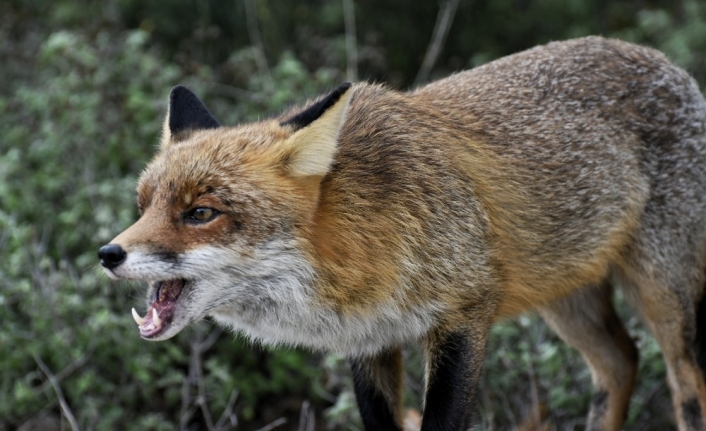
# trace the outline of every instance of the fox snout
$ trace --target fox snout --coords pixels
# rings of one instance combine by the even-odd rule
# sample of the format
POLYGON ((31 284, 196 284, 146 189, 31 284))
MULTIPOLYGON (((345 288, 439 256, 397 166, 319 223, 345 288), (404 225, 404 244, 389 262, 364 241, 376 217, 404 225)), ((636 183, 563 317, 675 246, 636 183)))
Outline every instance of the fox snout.
POLYGON ((98 252, 98 256, 101 264, 104 268, 109 269, 113 269, 120 265, 126 260, 127 254, 121 246, 117 244, 108 244, 101 247, 98 252))

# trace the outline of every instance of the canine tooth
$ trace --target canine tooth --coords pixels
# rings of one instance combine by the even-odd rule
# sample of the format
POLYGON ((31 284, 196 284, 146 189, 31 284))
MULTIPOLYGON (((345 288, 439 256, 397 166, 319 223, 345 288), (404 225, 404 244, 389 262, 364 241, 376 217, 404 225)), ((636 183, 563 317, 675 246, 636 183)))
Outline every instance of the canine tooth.
POLYGON ((146 319, 142 318, 135 309, 136 308, 132 308, 132 315, 135 321, 138 325, 138 326, 142 326, 145 322, 146 319))
POLYGON ((157 309, 153 309, 153 323, 155 327, 157 327, 161 325, 161 320, 156 310, 157 309))

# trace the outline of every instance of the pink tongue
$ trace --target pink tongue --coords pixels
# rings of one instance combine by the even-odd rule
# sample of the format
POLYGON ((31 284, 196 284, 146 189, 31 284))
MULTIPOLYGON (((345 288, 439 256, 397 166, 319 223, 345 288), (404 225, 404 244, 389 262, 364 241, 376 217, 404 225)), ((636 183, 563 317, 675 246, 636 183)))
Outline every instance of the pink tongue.
POLYGON ((153 336, 162 331, 173 319, 175 304, 184 286, 184 280, 169 280, 163 282, 158 290, 158 297, 151 303, 144 320, 143 324, 139 327, 141 336, 146 337, 153 336), (157 313, 157 319, 154 318, 157 313))

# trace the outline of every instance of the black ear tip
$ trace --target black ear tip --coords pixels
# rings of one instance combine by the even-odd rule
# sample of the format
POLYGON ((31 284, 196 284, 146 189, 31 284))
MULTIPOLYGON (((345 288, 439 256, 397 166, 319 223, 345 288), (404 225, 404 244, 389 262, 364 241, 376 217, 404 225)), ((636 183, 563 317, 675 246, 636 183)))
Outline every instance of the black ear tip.
POLYGON ((169 127, 172 135, 188 129, 207 129, 220 127, 219 123, 211 114, 206 107, 196 95, 186 87, 181 85, 177 85, 170 90, 169 103, 169 127))
POLYGON ((352 86, 352 83, 350 82, 344 82, 333 92, 339 94, 339 97, 349 90, 352 86))
POLYGON ((182 85, 177 85, 171 89, 169 97, 171 103, 172 102, 180 98, 186 97, 193 98, 197 98, 197 96, 190 90, 186 87, 182 85))
POLYGON ((330 108, 339 101, 344 94, 352 87, 352 83, 346 81, 326 96, 315 103, 305 110, 285 121, 279 124, 283 126, 291 125, 296 129, 300 129, 307 126, 320 117, 330 108))

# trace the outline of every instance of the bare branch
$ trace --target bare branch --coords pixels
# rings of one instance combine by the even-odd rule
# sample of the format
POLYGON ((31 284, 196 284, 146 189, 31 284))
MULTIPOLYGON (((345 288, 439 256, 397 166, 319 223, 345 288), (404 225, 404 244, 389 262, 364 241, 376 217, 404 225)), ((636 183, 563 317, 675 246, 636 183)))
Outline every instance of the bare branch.
POLYGON ((432 38, 421 67, 415 81, 415 85, 419 85, 427 81, 430 73, 436 62, 447 37, 460 0, 447 0, 441 7, 438 14, 432 38))
POLYGON ((223 327, 217 326, 210 331, 209 336, 206 340, 200 343, 197 347, 200 353, 206 352, 208 350, 213 346, 223 332, 223 327))
POLYGON ((276 420, 262 428, 256 431, 270 431, 277 427, 287 423, 287 419, 283 417, 276 420))
POLYGON ((263 85, 266 91, 271 92, 273 91, 273 86, 272 77, 267 63, 262 40, 259 29, 256 7, 254 1, 255 0, 245 0, 244 3, 246 12, 247 26, 250 40, 253 45, 255 55, 255 59, 261 76, 263 77, 263 85))
POLYGON ((299 423, 297 430, 300 431, 315 431, 316 419, 314 411, 309 401, 308 400, 304 400, 301 405, 299 423))
POLYGON ((35 353, 33 356, 35 361, 41 370, 46 376, 50 382, 58 399, 62 413, 68 421, 72 431, 80 431, 79 427, 73 414, 64 396, 60 386, 55 376, 39 356, 35 353))
POLYGON ((188 421, 196 410, 193 406, 191 400, 191 392, 190 388, 191 384, 192 376, 191 377, 192 371, 191 362, 190 360, 189 374, 184 380, 182 387, 181 396, 180 421, 179 430, 183 431, 187 429, 188 421))
POLYGON ((358 59, 357 50, 356 30, 355 17, 355 12, 353 0, 342 0, 343 4, 346 39, 347 68, 346 75, 348 81, 353 82, 358 81, 357 72, 358 59))
POLYGON ((190 365, 194 372, 193 376, 195 380, 198 390, 198 395, 194 404, 199 405, 208 431, 215 431, 215 427, 213 421, 208 405, 205 387, 203 372, 202 359, 201 355, 204 351, 200 348, 204 344, 203 339, 203 331, 198 331, 198 335, 191 341, 191 365, 190 365))
POLYGON ((189 373, 182 387, 182 395, 180 417, 180 430, 186 430, 189 420, 197 409, 201 411, 206 427, 208 431, 215 431, 216 427, 213 421, 208 404, 203 373, 202 353, 210 348, 216 341, 222 330, 217 329, 212 332, 208 338, 204 341, 204 330, 198 330, 194 335, 190 342, 191 350, 189 361, 189 373), (197 393, 192 403, 191 386, 193 385, 197 387, 197 393))
POLYGON ((233 412, 234 406, 237 400, 238 394, 237 390, 234 389, 231 393, 229 400, 221 416, 217 422, 215 426, 217 430, 224 428, 226 421, 230 421, 230 427, 237 427, 238 423, 237 416, 233 412))
MULTIPOLYGON (((89 354, 92 350, 92 346, 88 348, 86 353, 85 353, 79 358, 75 361, 70 364, 58 373, 55 376, 55 381, 57 384, 70 375, 85 364, 88 358, 89 354)), ((43 392, 47 390, 52 385, 52 381, 48 380, 33 390, 36 392, 43 392)))

